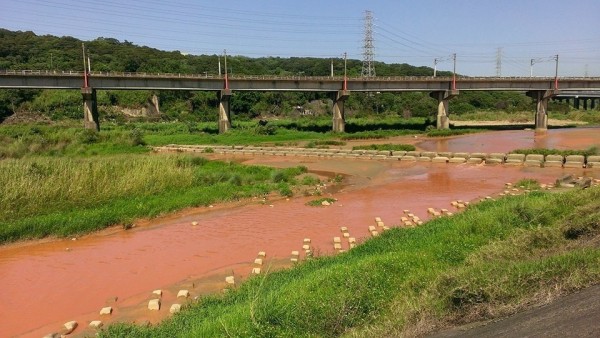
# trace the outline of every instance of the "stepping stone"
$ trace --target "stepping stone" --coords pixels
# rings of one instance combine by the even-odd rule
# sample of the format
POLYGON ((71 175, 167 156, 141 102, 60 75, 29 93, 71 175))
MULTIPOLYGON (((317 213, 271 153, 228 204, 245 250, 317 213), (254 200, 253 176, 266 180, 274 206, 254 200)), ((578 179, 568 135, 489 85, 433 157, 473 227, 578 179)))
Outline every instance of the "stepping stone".
POLYGON ((254 260, 254 264, 261 265, 263 265, 263 259, 261 258, 257 258, 254 260))
POLYGON ((260 274, 261 270, 262 269, 258 267, 254 267, 252 270, 252 274, 260 274))
POLYGON ((381 222, 382 221, 380 217, 375 217, 375 222, 378 223, 376 222, 381 222))
POLYGON ((348 231, 347 227, 341 227, 340 229, 342 233, 347 232, 348 231))
POLYGON ((348 242, 352 244, 352 243, 356 243, 356 238, 352 237, 350 237, 349 239, 348 237, 348 242))
POLYGON ((172 304, 170 308, 170 313, 173 314, 179 312, 180 312, 181 308, 181 305, 179 304, 172 304))
POLYGON ((290 261, 294 263, 298 262, 298 258, 291 258, 290 261))
POLYGON ((342 247, 340 243, 335 243, 334 245, 334 249, 337 250, 341 250, 342 247))
POLYGON ((67 331, 68 332, 65 332, 66 335, 70 334, 72 332, 77 328, 78 324, 76 321, 70 321, 66 323, 65 322, 64 326, 67 331))
POLYGON ((304 238, 303 243, 307 244, 311 243, 311 239, 309 238, 304 238))
POLYGON ((235 277, 233 276, 227 276, 225 279, 226 283, 231 284, 235 284, 235 277))
POLYGON ((102 321, 98 320, 94 320, 89 323, 89 326, 93 328, 99 328, 103 326, 103 325, 102 321))
POLYGON ((377 226, 382 227, 384 226, 384 223, 382 222, 377 222, 377 226))
POLYGON ((155 295, 162 296, 162 290, 154 290, 152 293, 155 295))
POLYGON ((306 244, 305 244, 302 246, 303 250, 309 250, 310 249, 310 245, 306 244))
POLYGON ((257 256, 260 257, 264 258, 266 257, 266 253, 264 251, 260 251, 257 256))
POLYGON ((160 299, 153 299, 149 301, 148 305, 148 309, 153 311, 157 311, 161 309, 160 308, 161 304, 160 299))
POLYGON ((299 252, 297 251, 292 251, 291 254, 293 256, 297 256, 295 257, 299 256, 299 252))
POLYGON ((356 243, 350 243, 349 245, 351 249, 356 247, 356 243))
POLYGON ((108 306, 110 307, 105 307, 101 309, 99 314, 102 315, 110 315, 112 312, 112 307, 108 306))
POLYGON ((191 295, 190 294, 188 290, 179 290, 178 295, 177 293, 177 298, 184 297, 182 298, 187 298, 191 295))
POLYGON ((380 234, 376 231, 372 231, 371 234, 374 238, 375 237, 379 235, 380 234))
POLYGON ((193 221, 191 224, 193 225, 191 226, 197 226, 198 224, 198 222, 197 221, 193 221))
POLYGON ((341 243, 341 241, 340 237, 334 237, 333 240, 334 243, 341 243))
POLYGON ((349 238, 350 236, 351 235, 347 232, 343 233, 343 235, 344 238, 349 238))
POLYGON ((375 226, 369 226, 368 228, 369 232, 371 232, 376 231, 376 230, 375 226))

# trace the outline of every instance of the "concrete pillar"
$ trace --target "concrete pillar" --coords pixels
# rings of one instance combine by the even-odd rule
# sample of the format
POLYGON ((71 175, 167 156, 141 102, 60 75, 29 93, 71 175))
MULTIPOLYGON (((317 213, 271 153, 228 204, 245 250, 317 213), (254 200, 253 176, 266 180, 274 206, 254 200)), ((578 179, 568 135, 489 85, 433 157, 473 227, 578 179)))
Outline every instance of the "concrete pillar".
POLYGON ((596 99, 592 98, 591 101, 591 108, 592 110, 595 109, 596 105, 596 99))
POLYGON ((344 105, 344 101, 349 97, 349 92, 345 90, 335 92, 333 100, 333 132, 345 132, 345 124, 344 105))
POLYGON ((579 99, 578 97, 575 97, 573 102, 573 106, 575 109, 579 109, 580 108, 580 104, 579 99))
POLYGON ((100 131, 99 114, 98 116, 97 101, 96 90, 90 87, 85 87, 81 89, 83 99, 84 121, 84 128, 89 129, 95 129, 96 131, 100 131))
POLYGON ((541 91, 533 91, 527 92, 527 95, 536 101, 535 129, 536 132, 545 132, 548 127, 548 116, 547 112, 548 104, 549 99, 557 93, 553 90, 543 90, 541 91))
POLYGON ((228 131, 231 127, 230 103, 231 94, 231 90, 227 89, 223 89, 218 93, 219 99, 219 122, 218 120, 219 128, 219 133, 224 133, 228 131))
POLYGON ((449 110, 448 111, 449 104, 449 100, 459 94, 459 90, 449 90, 445 91, 439 91, 431 92, 430 96, 438 101, 437 122, 437 129, 449 129, 450 120, 448 116, 449 110))
POLYGON ((583 102, 583 110, 587 110, 588 108, 588 99, 586 98, 582 98, 583 102))

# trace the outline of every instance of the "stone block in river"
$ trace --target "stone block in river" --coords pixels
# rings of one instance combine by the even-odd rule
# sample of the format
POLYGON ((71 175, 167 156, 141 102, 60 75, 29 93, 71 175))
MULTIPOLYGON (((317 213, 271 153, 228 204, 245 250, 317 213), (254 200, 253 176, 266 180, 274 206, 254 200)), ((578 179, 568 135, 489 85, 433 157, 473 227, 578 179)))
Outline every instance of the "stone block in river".
POLYGON ((452 157, 454 158, 450 158, 448 162, 451 163, 459 164, 462 163, 466 163, 466 158, 460 157, 452 157))
POLYGON ((299 256, 299 252, 297 251, 293 251, 292 250, 291 255, 296 257, 299 256))
POLYGON ((417 151, 408 151, 406 154, 406 156, 412 156, 416 158, 421 156, 421 152, 417 151))
POLYGON ((307 244, 311 243, 311 239, 309 238, 304 238, 303 243, 307 244))
POLYGON ((538 154, 529 154, 525 156, 525 161, 534 161, 543 162, 544 160, 544 155, 538 154))
POLYGON ((263 265, 263 259, 261 258, 257 258, 254 260, 254 264, 259 265, 263 265))
POLYGON ((266 256, 266 252, 262 251, 260 251, 257 256, 260 257, 265 258, 266 256))
POLYGON ((151 293, 158 296, 160 296, 158 297, 162 296, 162 290, 157 289, 159 290, 155 290, 151 293))
POLYGON ((469 158, 471 159, 474 158, 484 159, 487 158, 487 154, 485 153, 475 152, 477 153, 471 153, 469 158))
POLYGON ((179 290, 177 296, 177 298, 183 297, 184 298, 188 298, 190 296, 190 292, 187 290, 179 290))
POLYGON ((542 167, 543 163, 543 162, 535 160, 526 160, 524 163, 525 166, 530 167, 542 167))
POLYGON ((421 152, 421 157, 427 157, 431 159, 439 155, 435 152, 421 152))
POLYGON ((467 160, 467 163, 472 164, 479 164, 483 163, 484 160, 482 158, 476 157, 472 157, 467 160))
POLYGON ((335 243, 334 245, 334 249, 337 250, 341 250, 342 246, 341 247, 341 243, 335 243))
POLYGON ((254 267, 252 270, 252 274, 260 274, 261 272, 261 268, 257 267, 254 267))
POLYGON ((502 164, 504 160, 503 159, 495 158, 488 158, 485 160, 485 164, 491 165, 492 164, 502 164))
POLYGON ((231 284, 235 284, 235 277, 233 276, 227 276, 225 279, 226 283, 231 284))
POLYGON ((110 315, 112 312, 112 307, 108 306, 110 307, 104 307, 101 309, 99 314, 102 315, 110 315))
POLYGON ((172 304, 169 311, 170 311, 171 315, 172 314, 179 312, 180 312, 181 308, 181 305, 179 304, 172 304))
POLYGON ((465 152, 457 152, 455 153, 454 153, 452 157, 455 158, 461 158, 468 159, 470 156, 470 154, 465 152))
POLYGON ((444 157, 451 158, 453 156, 453 152, 438 152, 437 156, 435 157, 444 157))
POLYGON ((394 156, 401 157, 406 155, 406 151, 392 151, 392 156, 394 156))
POLYGON ((376 227, 374 226, 369 226, 368 228, 369 232, 371 232, 376 231, 376 227))
POLYGON ((89 326, 93 328, 99 328, 103 326, 103 322, 99 320, 94 320, 89 323, 89 326))
POLYGON ((412 156, 404 155, 406 156, 402 156, 400 160, 406 162, 414 162, 416 161, 416 157, 412 156))
POLYGON ((341 243, 341 241, 340 237, 334 237, 333 240, 334 243, 341 243))
POLYGON ((417 158, 417 161, 422 162, 431 162, 432 158, 430 157, 422 156, 417 158))
POLYGON ((578 163, 583 164, 585 161, 585 157, 582 155, 569 155, 565 157, 565 161, 568 162, 578 163))
POLYGON ((67 331, 63 333, 67 335, 69 334, 75 330, 77 328, 78 324, 76 321, 70 321, 64 324, 64 327, 66 330, 67 331))
POLYGON ((161 309, 160 308, 161 304, 160 299, 153 299, 149 301, 148 305, 148 309, 153 311, 157 311, 161 309))
POLYGON ((432 159, 432 163, 446 163, 450 160, 449 159, 448 157, 441 156, 437 156, 432 159))

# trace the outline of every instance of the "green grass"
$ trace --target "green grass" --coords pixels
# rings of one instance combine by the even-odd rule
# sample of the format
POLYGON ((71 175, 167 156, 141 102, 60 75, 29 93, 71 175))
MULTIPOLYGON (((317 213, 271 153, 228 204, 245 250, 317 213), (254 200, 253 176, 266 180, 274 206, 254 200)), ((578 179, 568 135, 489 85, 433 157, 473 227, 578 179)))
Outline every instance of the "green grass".
POLYGON ((319 207, 323 206, 322 202, 327 202, 331 204, 336 202, 337 200, 334 198, 329 198, 325 197, 327 198, 321 198, 313 200, 310 201, 306 203, 306 205, 315 207, 319 207))
POLYGON ((512 313, 525 304, 538 304, 559 293, 595 284, 600 276, 600 251, 596 246, 585 244, 600 233, 600 187, 565 193, 535 193, 472 205, 467 211, 449 218, 437 219, 415 229, 392 229, 346 253, 331 257, 321 257, 304 262, 291 269, 253 277, 239 287, 223 295, 215 295, 193 302, 180 313, 155 326, 143 327, 126 324, 113 325, 99 333, 104 337, 206 337, 239 336, 268 337, 400 336, 406 334, 422 335, 437 327, 512 313))
POLYGON ((352 150, 371 150, 392 151, 413 151, 416 149, 414 145, 406 144, 371 144, 369 145, 353 146, 352 150))
POLYGON ((600 149, 594 146, 587 149, 581 150, 569 150, 547 149, 517 149, 510 152, 510 153, 523 154, 527 155, 530 154, 553 155, 560 155, 564 156, 573 155, 585 155, 583 156, 600 155, 600 149))
POLYGON ((486 130, 482 129, 431 129, 426 132, 427 137, 446 137, 463 135, 472 133, 476 133, 481 132, 486 130))
POLYGON ((534 190, 540 189, 540 184, 537 180, 533 179, 522 179, 515 183, 516 188, 517 187, 522 187, 523 189, 534 190))
POLYGON ((307 171, 306 167, 295 167, 278 170, 266 167, 240 165, 232 162, 209 161, 203 158, 177 155, 120 155, 78 158, 64 157, 38 157, 16 160, 11 159, 0 161, 0 205, 0 243, 24 239, 39 238, 51 235, 64 236, 84 233, 143 217, 151 217, 186 207, 206 205, 220 201, 226 201, 267 194, 274 190, 285 196, 292 196, 292 186, 302 184, 295 177, 307 171))

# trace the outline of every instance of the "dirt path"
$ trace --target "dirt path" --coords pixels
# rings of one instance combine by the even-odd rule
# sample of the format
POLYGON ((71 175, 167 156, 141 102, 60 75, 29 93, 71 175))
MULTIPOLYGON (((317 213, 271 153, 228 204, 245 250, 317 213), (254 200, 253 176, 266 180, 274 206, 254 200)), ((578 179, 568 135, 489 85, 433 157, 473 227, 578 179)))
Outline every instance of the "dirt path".
POLYGON ((570 295, 559 298, 547 305, 530 309, 512 316, 495 321, 479 322, 470 324, 434 334, 430 338, 461 337, 467 338, 498 337, 598 337, 600 330, 600 284, 570 295))

